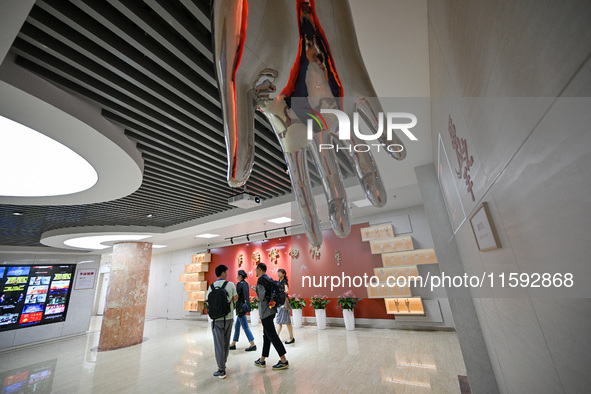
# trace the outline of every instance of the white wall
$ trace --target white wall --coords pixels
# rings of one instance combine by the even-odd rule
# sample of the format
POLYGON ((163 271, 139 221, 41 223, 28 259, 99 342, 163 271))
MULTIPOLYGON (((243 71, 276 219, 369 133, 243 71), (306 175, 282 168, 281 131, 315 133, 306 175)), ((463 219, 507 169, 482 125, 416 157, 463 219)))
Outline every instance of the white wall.
POLYGON ((193 255, 204 252, 204 250, 192 248, 152 256, 146 312, 146 318, 159 318, 178 319, 191 318, 202 314, 199 312, 187 312, 183 310, 185 301, 187 300, 188 293, 184 291, 184 285, 180 281, 180 275, 184 273, 185 266, 191 263, 193 255))
MULTIPOLYGON (((96 287, 96 278, 94 289, 72 290, 70 297, 66 320, 61 322, 32 327, 0 332, 0 348, 5 348, 77 334, 85 333, 89 327, 96 287)), ((0 254, 0 264, 34 265, 77 264, 77 269, 90 268, 98 269, 100 261, 100 256, 80 255, 67 255, 47 254, 43 255, 27 254, 7 254, 0 254)), ((76 280, 72 280, 73 287, 76 280)))
MULTIPOLYGON (((555 2, 516 1, 492 2, 450 2, 435 0, 429 2, 429 34, 432 102, 432 125, 434 142, 441 133, 452 167, 458 165, 448 131, 448 116, 452 116, 459 137, 467 139, 469 152, 475 159, 470 173, 474 186, 475 202, 468 193, 464 179, 443 182, 443 189, 458 191, 467 217, 481 201, 487 201, 503 248, 479 253, 469 222, 458 227, 455 237, 466 273, 478 275, 484 272, 507 273, 573 272, 576 287, 562 292, 515 291, 498 287, 474 293, 477 312, 500 391, 508 393, 587 392, 591 384, 591 376, 587 370, 591 362, 591 343, 588 339, 591 323, 590 270, 588 255, 591 215, 591 136, 589 132, 591 100, 591 5, 585 1, 555 2)), ((437 144, 434 143, 434 163, 438 162, 437 144)))

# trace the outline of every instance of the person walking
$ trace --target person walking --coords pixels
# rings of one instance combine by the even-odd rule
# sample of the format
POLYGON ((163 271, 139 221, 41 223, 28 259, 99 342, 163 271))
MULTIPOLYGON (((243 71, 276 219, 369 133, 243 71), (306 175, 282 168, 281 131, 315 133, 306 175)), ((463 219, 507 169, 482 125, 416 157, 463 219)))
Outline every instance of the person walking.
MULTIPOLYGON (((277 335, 278 333, 279 337, 282 330, 283 325, 286 325, 290 336, 290 340, 283 343, 287 344, 291 344, 295 343, 295 339, 293 335, 293 328, 290 317, 291 311, 291 306, 290 302, 289 297, 286 297, 285 304, 279 307, 276 318, 276 323, 278 326, 277 335)), ((289 294, 288 278, 285 269, 278 269, 278 275, 279 281, 284 284, 286 294, 289 294)))
POLYGON ((269 355, 271 342, 280 357, 280 361, 271 368, 274 370, 281 370, 289 368, 289 363, 285 357, 286 351, 284 346, 277 334, 274 324, 274 319, 277 307, 276 305, 270 305, 272 279, 266 274, 267 266, 263 263, 259 263, 256 268, 256 274, 258 278, 256 290, 261 320, 263 328, 263 348, 261 357, 254 362, 256 367, 266 368, 266 359, 269 355))
POLYGON ((251 311, 250 305, 249 288, 248 284, 245 280, 247 277, 247 273, 243 270, 239 270, 237 276, 238 281, 236 287, 238 295, 237 307, 236 308, 237 317, 234 329, 234 334, 233 341, 230 345, 229 350, 236 350, 236 343, 238 342, 240 334, 240 328, 242 327, 250 343, 250 347, 246 348, 245 351, 256 351, 257 347, 254 343, 254 337, 249 327, 246 314, 251 311))
POLYGON ((226 379, 226 363, 229 352, 231 333, 233 321, 233 303, 238 300, 238 295, 234 283, 226 280, 228 268, 224 265, 219 265, 214 269, 217 279, 209 288, 206 295, 208 302, 208 312, 211 316, 212 320, 212 329, 215 354, 218 370, 212 375, 221 379, 226 379))

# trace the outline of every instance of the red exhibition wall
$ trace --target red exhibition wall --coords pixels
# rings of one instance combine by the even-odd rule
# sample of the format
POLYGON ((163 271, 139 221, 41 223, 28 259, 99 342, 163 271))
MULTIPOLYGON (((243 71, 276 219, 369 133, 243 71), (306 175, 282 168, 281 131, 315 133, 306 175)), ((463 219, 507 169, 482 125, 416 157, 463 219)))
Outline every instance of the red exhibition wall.
MULTIPOLYGON (((367 224, 353 225, 349 236, 345 238, 338 238, 331 229, 322 232, 324 240, 318 257, 313 256, 309 242, 304 234, 211 249, 212 259, 206 278, 209 284, 216 280, 215 267, 221 263, 229 268, 228 279, 235 281, 238 270, 243 269, 248 273, 247 282, 252 285, 256 284, 255 264, 252 257, 255 252, 259 252, 263 263, 268 267, 267 273, 277 279, 277 271, 280 267, 286 270, 290 287, 290 295, 296 294, 306 299, 308 305, 311 296, 324 295, 331 299, 326 309, 328 317, 342 317, 342 312, 337 306, 337 297, 348 290, 353 290, 357 298, 362 298, 354 315, 359 318, 394 319, 393 315, 387 315, 383 299, 368 299, 365 283, 359 284, 365 274, 368 281, 373 274, 373 269, 382 266, 381 256, 371 254, 369 243, 361 240, 360 228, 370 226, 367 224), (279 256, 276 263, 272 262, 269 255, 273 249, 277 249, 279 256), (292 249, 298 252, 293 258, 288 254, 292 249), (241 253, 243 261, 240 267, 237 261, 241 253), (336 258, 337 250, 340 254, 340 263, 336 258), (344 275, 346 283, 338 283, 337 277, 342 282, 344 275), (352 278, 350 286, 347 277, 352 278), (310 278, 303 282, 304 277, 310 278)), ((303 311, 304 316, 314 316, 314 309, 308 306, 303 311)), ((252 289, 249 295, 254 296, 252 289)))

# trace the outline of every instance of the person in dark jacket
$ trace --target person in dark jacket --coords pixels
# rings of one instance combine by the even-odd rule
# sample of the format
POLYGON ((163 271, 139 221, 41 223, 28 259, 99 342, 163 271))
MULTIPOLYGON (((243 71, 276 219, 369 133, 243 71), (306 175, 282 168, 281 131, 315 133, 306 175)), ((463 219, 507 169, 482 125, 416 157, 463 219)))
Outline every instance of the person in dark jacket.
POLYGON ((239 270, 237 276, 238 281, 236 287, 238 295, 238 300, 236 304, 236 308, 237 318, 235 324, 233 341, 230 346, 229 350, 235 350, 240 334, 240 326, 243 329, 250 343, 250 347, 246 348, 245 351, 254 351, 258 349, 254 343, 254 337, 249 327, 246 315, 251 310, 250 305, 249 288, 248 284, 245 280, 247 277, 247 273, 243 270, 239 270))
POLYGON ((277 305, 273 302, 271 304, 271 294, 269 290, 269 281, 272 280, 266 273, 268 267, 263 263, 259 263, 256 268, 256 273, 258 278, 256 290, 261 320, 263 327, 263 345, 262 356, 254 362, 255 366, 265 368, 267 364, 265 360, 269 355, 271 343, 280 357, 280 361, 271 368, 274 370, 283 370, 289 368, 289 363, 285 356, 286 352, 285 348, 275 329, 274 320, 277 309, 277 305))

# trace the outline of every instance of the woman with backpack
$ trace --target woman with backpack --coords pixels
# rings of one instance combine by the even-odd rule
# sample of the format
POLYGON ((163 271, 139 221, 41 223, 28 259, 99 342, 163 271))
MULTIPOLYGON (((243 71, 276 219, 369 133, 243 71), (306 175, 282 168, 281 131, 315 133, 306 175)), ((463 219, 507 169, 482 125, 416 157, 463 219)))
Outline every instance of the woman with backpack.
MULTIPOLYGON (((277 331, 278 335, 280 335, 283 325, 286 325, 290 336, 290 340, 283 343, 287 344, 291 344, 295 343, 295 339, 293 335, 293 328, 290 317, 291 311, 291 306, 290 302, 289 297, 286 297, 285 303, 278 310, 276 318, 276 323, 279 327, 277 331)), ((288 278, 285 269, 278 269, 278 275, 279 281, 282 282, 285 287, 285 293, 289 295, 288 278)))
POLYGON ((254 351, 258 349, 254 343, 254 337, 249 327, 246 315, 251 310, 250 305, 249 288, 248 284, 245 280, 247 277, 247 273, 243 270, 239 270, 237 276, 238 281, 236 287, 238 295, 238 300, 236 304, 236 310, 237 318, 235 324, 233 341, 230 346, 229 350, 236 350, 236 344, 239 339, 240 333, 240 326, 243 329, 250 343, 250 347, 246 348, 245 351, 254 351))

